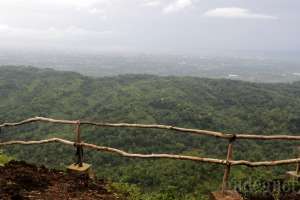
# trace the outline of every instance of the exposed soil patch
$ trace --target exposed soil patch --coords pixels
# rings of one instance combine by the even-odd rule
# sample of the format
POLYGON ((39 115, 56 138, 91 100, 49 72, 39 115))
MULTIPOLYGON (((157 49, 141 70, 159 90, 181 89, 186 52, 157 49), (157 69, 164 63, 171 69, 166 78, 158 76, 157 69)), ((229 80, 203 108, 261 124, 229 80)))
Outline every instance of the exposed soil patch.
POLYGON ((7 200, 32 199, 47 200, 64 200, 68 199, 85 200, 118 200, 122 199, 115 193, 109 190, 106 182, 102 180, 92 180, 86 175, 70 175, 58 170, 49 170, 43 166, 39 167, 20 161, 11 161, 3 167, 0 166, 0 199, 7 200))

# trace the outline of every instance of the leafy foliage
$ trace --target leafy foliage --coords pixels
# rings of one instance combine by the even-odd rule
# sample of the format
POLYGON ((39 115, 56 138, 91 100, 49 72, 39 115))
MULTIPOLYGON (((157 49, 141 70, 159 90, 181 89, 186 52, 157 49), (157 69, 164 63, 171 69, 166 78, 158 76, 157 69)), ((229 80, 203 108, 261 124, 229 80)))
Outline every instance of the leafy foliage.
POLYGON ((6 155, 5 156, 1 150, 0 152, 0 166, 4 164, 9 162, 9 161, 13 159, 12 157, 6 155))
MULTIPOLYGON (((113 77, 93 78, 87 77, 71 72, 59 72, 49 69, 39 69, 28 67, 11 67, 0 67, 0 122, 21 120, 33 116, 44 116, 56 118, 89 120, 110 122, 153 123, 164 124, 234 133, 295 134, 300 131, 300 83, 280 84, 270 84, 252 83, 228 80, 218 80, 189 77, 160 77, 148 75, 126 75, 113 77)), ((219 188, 222 179, 223 167, 186 161, 162 160, 134 160, 92 151, 85 151, 86 162, 91 162, 98 175, 126 185, 124 191, 129 190, 141 199, 197 199, 206 198, 209 192, 219 188)), ((165 131, 87 127, 83 125, 82 132, 83 140, 92 143, 119 148, 130 152, 145 153, 168 153, 221 158, 225 158, 227 145, 226 141, 205 137, 165 131)), ((73 148, 55 144, 25 147, 17 146, 5 148, 5 154, 13 155, 20 159, 59 168, 71 163, 75 152, 73 148)), ((260 160, 271 159, 284 159, 295 155, 295 142, 273 142, 237 141, 234 147, 234 159, 260 160)), ((18 139, 43 139, 53 137, 60 137, 70 139, 74 138, 74 127, 45 124, 29 124, 20 128, 3 129, 0 135, 1 140, 18 139)), ((250 170, 244 167, 235 167, 232 172, 232 179, 255 177, 259 174, 263 174, 274 177, 284 173, 285 167, 250 170)))

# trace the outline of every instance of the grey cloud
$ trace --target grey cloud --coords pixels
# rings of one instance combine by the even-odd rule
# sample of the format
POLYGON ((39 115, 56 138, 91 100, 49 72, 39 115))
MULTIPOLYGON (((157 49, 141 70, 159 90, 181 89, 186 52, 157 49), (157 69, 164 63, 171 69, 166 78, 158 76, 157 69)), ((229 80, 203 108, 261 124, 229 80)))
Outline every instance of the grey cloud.
POLYGON ((259 19, 277 19, 277 17, 265 14, 257 13, 252 12, 247 9, 243 8, 235 7, 226 7, 224 8, 216 8, 208 11, 204 13, 204 16, 212 17, 231 18, 242 18, 259 19))
POLYGON ((177 0, 173 2, 172 2, 163 9, 163 12, 166 13, 170 13, 179 11, 187 8, 191 6, 192 4, 192 0, 177 0))

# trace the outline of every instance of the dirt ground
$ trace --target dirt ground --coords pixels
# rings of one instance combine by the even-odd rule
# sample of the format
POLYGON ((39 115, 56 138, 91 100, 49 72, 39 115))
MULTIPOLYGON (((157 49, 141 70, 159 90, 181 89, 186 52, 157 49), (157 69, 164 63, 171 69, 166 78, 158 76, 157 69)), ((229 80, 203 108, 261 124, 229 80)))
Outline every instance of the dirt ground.
POLYGON ((60 171, 54 170, 50 170, 42 166, 39 167, 19 161, 12 161, 1 167, 0 165, 0 200, 7 200, 31 199, 38 200, 65 200, 69 199, 80 200, 121 200, 121 198, 115 193, 109 190, 108 184, 102 180, 94 180, 90 179, 85 175, 70 175, 60 171))
MULTIPOLYGON (((92 180, 86 175, 80 175, 68 174, 62 171, 48 169, 43 166, 38 167, 34 165, 28 164, 22 161, 12 161, 1 167, 0 165, 0 200, 78 200, 125 200, 125 199, 110 189, 109 184, 102 180, 92 180)), ((295 191, 291 193, 287 193, 277 198, 272 195, 251 195, 246 199, 253 200, 273 200, 277 199, 282 200, 300 200, 300 193, 295 191)))

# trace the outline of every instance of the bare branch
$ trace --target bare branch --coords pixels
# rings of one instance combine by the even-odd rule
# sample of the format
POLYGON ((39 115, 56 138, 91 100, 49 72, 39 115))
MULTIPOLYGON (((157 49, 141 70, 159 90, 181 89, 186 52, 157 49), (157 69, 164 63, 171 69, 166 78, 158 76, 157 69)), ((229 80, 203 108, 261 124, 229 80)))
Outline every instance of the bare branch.
MULTIPOLYGON (((300 140, 300 136, 294 135, 296 136, 290 135, 271 135, 237 134, 227 134, 219 132, 204 130, 183 128, 174 126, 150 124, 151 125, 143 124, 139 124, 117 123, 99 123, 87 121, 81 121, 80 124, 86 125, 90 125, 102 127, 128 128, 137 128, 148 129, 146 128, 154 129, 169 130, 178 132, 189 133, 200 135, 204 135, 211 136, 219 138, 227 139, 231 139, 235 136, 235 139, 241 139, 262 140, 285 140, 289 141, 294 140, 300 140)), ((20 122, 14 123, 5 123, 0 125, 0 128, 3 127, 19 126, 25 124, 36 122, 46 122, 64 124, 68 124, 73 125, 78 123, 78 120, 60 120, 42 117, 33 117, 35 118, 30 118, 20 122)))
POLYGON ((220 159, 210 158, 206 158, 194 156, 177 155, 171 154, 139 154, 129 153, 119 149, 115 148, 93 145, 95 144, 84 143, 84 142, 77 144, 73 142, 64 139, 56 138, 52 138, 44 140, 36 141, 16 141, 0 142, 0 146, 13 145, 33 145, 49 143, 53 143, 55 142, 73 146, 76 145, 80 145, 87 148, 93 149, 98 151, 114 153, 124 157, 133 158, 143 158, 145 159, 150 158, 154 159, 155 158, 162 158, 180 160, 188 160, 192 161, 208 163, 226 165, 229 163, 231 166, 240 165, 251 167, 272 166, 283 165, 299 163, 300 162, 300 158, 282 160, 270 161, 265 161, 253 162, 245 160, 228 160, 228 161, 220 159))

